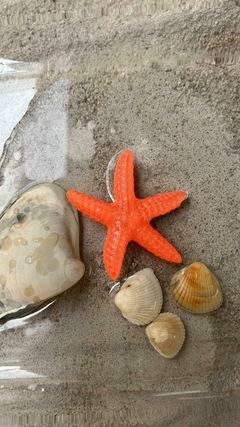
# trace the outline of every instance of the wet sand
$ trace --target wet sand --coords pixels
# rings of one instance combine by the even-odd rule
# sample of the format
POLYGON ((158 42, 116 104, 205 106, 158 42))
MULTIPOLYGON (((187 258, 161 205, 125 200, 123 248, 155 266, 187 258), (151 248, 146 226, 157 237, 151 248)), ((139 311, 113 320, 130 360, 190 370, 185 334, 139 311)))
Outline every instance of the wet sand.
POLYGON ((34 78, 37 91, 22 119, 17 123, 5 145, 1 160, 1 181, 0 202, 2 211, 15 194, 25 186, 34 182, 53 181, 67 190, 73 188, 110 202, 106 186, 106 170, 111 157, 124 148, 132 150, 135 161, 135 191, 139 198, 174 190, 188 191, 189 197, 180 208, 161 218, 154 219, 151 224, 178 249, 184 259, 181 267, 158 259, 133 242, 128 246, 120 278, 122 280, 142 268, 151 267, 160 281, 164 296, 163 311, 172 311, 180 316, 186 326, 186 341, 178 356, 171 360, 163 359, 149 344, 143 327, 134 326, 124 319, 108 295, 113 283, 105 272, 102 257, 106 228, 81 215, 81 253, 87 271, 80 282, 62 295, 46 310, 27 320, 11 320, 1 324, 0 375, 0 406, 3 426, 10 415, 14 425, 29 425, 133 426, 237 426, 239 390, 239 240, 240 236, 239 185, 239 34, 238 30, 240 11, 238 2, 208 1, 182 1, 157 2, 110 2, 103 5, 96 1, 83 8, 85 2, 67 1, 46 2, 4 0, 0 14, 1 57, 24 62, 22 74, 0 75, 0 83, 34 78), (172 275, 180 268, 195 261, 205 262, 219 280, 224 296, 224 305, 212 314, 196 316, 182 310, 173 303, 169 286, 172 275), (42 64, 36 70, 32 63, 42 64))

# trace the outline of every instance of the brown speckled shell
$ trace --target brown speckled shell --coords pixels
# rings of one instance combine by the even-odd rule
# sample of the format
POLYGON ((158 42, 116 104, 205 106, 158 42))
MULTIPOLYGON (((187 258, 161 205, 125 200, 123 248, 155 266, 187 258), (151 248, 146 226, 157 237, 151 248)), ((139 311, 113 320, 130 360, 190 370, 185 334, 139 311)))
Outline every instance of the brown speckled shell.
POLYGON ((42 184, 32 188, 23 194, 9 207, 0 220, 0 318, 9 313, 13 313, 31 304, 46 300, 66 290, 78 281, 84 273, 84 266, 79 257, 79 229, 77 213, 68 202, 63 189, 54 184, 42 184))

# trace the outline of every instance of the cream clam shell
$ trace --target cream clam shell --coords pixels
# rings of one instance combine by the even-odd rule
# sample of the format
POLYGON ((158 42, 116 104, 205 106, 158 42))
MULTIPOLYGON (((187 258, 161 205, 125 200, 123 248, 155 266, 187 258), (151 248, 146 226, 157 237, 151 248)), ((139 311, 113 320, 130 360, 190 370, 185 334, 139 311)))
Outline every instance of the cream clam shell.
POLYGON ((123 316, 132 323, 138 325, 145 325, 151 322, 158 315, 161 310, 163 302, 163 297, 161 288, 159 282, 151 268, 146 268, 139 271, 125 281, 120 290, 115 297, 114 301, 116 305, 121 311, 123 316))
POLYGON ((167 358, 171 358, 175 357, 181 348, 184 342, 185 338, 185 331, 183 323, 179 317, 175 314, 167 312, 161 314, 150 324, 146 328, 146 333, 152 346, 163 356, 167 358))
POLYGON ((0 220, 0 318, 9 313, 13 313, 31 304, 46 300, 64 291, 79 281, 83 274, 85 269, 79 255, 79 228, 77 211, 71 207, 67 200, 63 189, 54 184, 42 184, 32 188, 23 194, 9 207, 0 220))
POLYGON ((171 282, 171 290, 175 301, 181 308, 194 313, 207 313, 215 310, 223 303, 222 294, 217 280, 208 268, 202 262, 196 262, 181 270, 174 275, 171 282))

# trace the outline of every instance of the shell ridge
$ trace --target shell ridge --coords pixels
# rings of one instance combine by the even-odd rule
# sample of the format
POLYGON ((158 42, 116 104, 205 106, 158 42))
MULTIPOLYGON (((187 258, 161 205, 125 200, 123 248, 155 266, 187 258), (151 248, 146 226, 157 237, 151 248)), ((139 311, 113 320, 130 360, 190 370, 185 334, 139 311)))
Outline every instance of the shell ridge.
POLYGON ((124 317, 134 324, 143 325, 151 322, 158 314, 162 308, 163 298, 162 291, 158 280, 154 274, 153 269, 147 268, 137 272, 126 280, 114 299, 116 305, 121 311, 124 317))

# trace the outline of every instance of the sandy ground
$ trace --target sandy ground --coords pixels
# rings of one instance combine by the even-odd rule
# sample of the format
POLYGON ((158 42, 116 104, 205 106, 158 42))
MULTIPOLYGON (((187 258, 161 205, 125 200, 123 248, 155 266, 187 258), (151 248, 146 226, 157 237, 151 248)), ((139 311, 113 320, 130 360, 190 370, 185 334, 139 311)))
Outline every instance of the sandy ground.
MULTIPOLYGON (((106 232, 105 228, 85 217, 81 217, 82 233, 81 249, 86 272, 82 281, 57 299, 51 307, 29 320, 12 320, 1 324, 0 373, 0 402, 2 425, 6 426, 6 417, 13 416, 12 425, 106 426, 237 426, 239 387, 239 237, 240 211, 239 170, 239 20, 239 1, 124 1, 120 2, 42 1, 3 0, 0 12, 0 57, 26 62, 21 79, 36 78, 38 90, 22 120, 17 124, 5 145, 1 161, 1 209, 5 208, 15 194, 31 182, 54 181, 65 189, 74 188, 110 202, 106 187, 106 168, 112 156, 122 149, 132 149, 135 160, 135 187, 137 196, 141 198, 162 192, 180 189, 189 192, 189 199, 177 210, 153 221, 153 225, 182 253, 184 266, 198 260, 206 263, 218 278, 223 290, 224 304, 220 309, 210 315, 194 316, 176 307, 171 297, 169 286, 171 277, 181 267, 159 260, 132 242, 128 247, 120 280, 144 267, 151 267, 159 279, 164 293, 164 311, 171 311, 180 315, 186 327, 187 335, 184 347, 176 358, 169 360, 160 357, 149 344, 143 328, 129 324, 120 314, 107 293, 113 284, 104 270, 102 255, 106 232), (41 71, 36 72, 32 62, 42 63, 41 71)), ((1 80, 8 82, 10 75, 1 80)))

